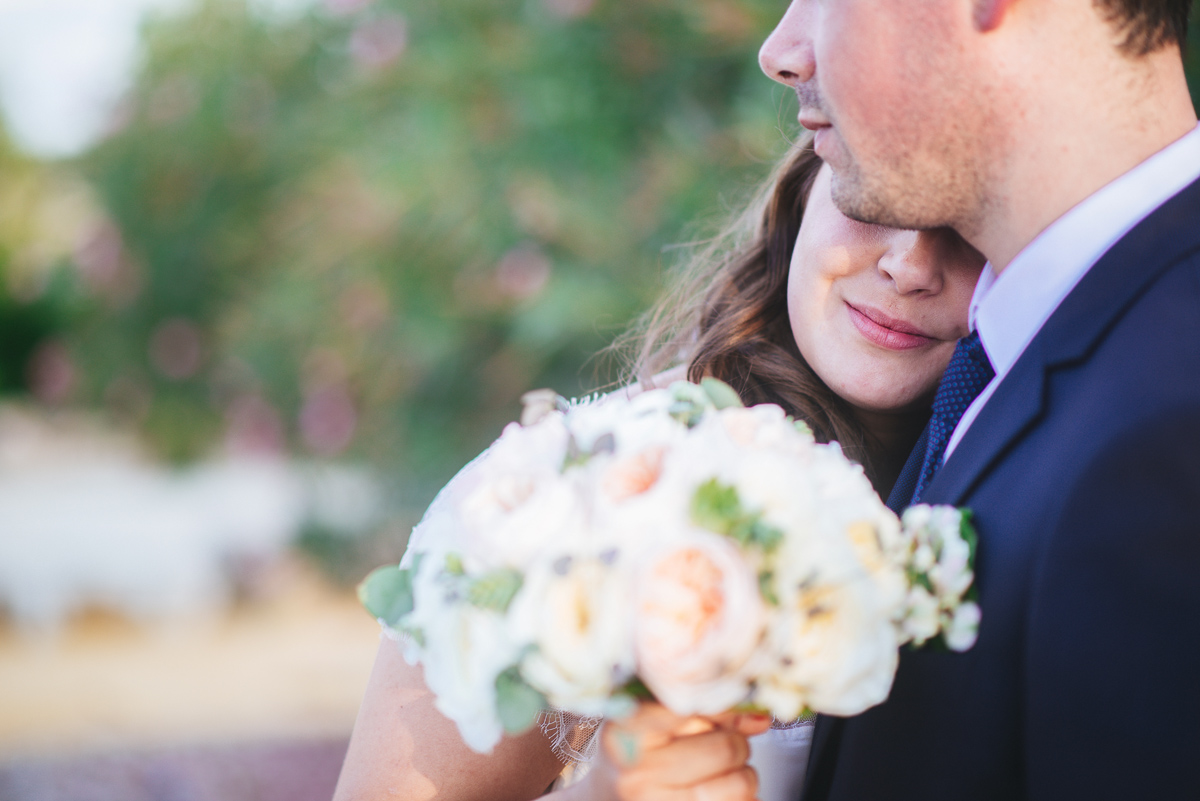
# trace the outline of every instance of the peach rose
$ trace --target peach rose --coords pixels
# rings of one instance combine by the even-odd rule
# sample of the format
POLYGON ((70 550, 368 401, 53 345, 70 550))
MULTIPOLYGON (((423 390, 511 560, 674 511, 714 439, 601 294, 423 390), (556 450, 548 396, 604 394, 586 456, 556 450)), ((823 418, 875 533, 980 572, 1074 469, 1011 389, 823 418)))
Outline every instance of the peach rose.
POLYGON ((651 556, 639 577, 635 600, 635 643, 639 675, 660 701, 679 714, 718 714, 746 699, 750 690, 751 666, 762 637, 766 617, 754 570, 732 542, 719 535, 696 531, 651 556))
POLYGON ((610 499, 618 502, 646 492, 656 484, 662 473, 665 451, 665 447, 651 447, 630 456, 618 459, 608 466, 602 479, 602 487, 605 493, 610 499))

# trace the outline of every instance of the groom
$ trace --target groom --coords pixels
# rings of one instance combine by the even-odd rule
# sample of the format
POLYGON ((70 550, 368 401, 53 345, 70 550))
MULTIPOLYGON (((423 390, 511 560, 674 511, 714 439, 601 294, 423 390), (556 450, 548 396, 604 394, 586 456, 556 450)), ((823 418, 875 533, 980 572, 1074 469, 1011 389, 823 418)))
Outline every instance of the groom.
POLYGON ((759 56, 767 73, 798 91, 801 124, 816 131, 816 152, 832 167, 834 199, 848 216, 899 228, 952 227, 989 258, 970 307, 971 336, 961 341, 935 402, 935 413, 892 502, 950 503, 973 508, 980 535, 977 580, 983 616, 978 644, 966 654, 911 652, 903 657, 889 701, 853 719, 822 719, 815 737, 804 801, 1047 799, 1200 799, 1200 181, 1200 135, 1180 62, 1190 0, 795 0, 759 56))

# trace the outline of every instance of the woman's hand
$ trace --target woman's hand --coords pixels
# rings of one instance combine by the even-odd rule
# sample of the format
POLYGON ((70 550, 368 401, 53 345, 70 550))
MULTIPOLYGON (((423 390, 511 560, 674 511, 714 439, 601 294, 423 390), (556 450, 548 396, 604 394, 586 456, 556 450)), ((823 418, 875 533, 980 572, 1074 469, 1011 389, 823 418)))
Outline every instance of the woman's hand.
POLYGON ((624 720, 606 722, 601 732, 601 743, 594 768, 578 787, 590 801, 752 801, 756 797, 757 775, 747 763, 750 751, 747 737, 763 732, 769 727, 769 719, 763 716, 729 713, 715 717, 680 717, 658 704, 642 704, 634 715, 624 720))

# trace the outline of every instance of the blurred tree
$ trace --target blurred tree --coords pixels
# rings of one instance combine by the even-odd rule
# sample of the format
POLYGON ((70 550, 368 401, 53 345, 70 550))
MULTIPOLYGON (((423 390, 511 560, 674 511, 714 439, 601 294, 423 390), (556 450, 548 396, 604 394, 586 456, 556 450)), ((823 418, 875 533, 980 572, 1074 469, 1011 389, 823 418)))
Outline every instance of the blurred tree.
POLYGON ((62 202, 69 193, 56 169, 15 152, 4 130, 0 127, 0 395, 32 393, 51 403, 67 399, 74 378, 59 336, 70 323, 71 288, 67 279, 65 253, 70 249, 62 233, 71 231, 71 219, 55 220, 47 227, 48 215, 72 217, 70 203, 62 202))
POLYGON ((239 0, 207 0, 186 16, 156 21, 146 29, 147 58, 118 130, 83 160, 112 221, 98 227, 79 267, 97 303, 70 343, 89 395, 139 423, 167 457, 191 459, 223 436, 237 447, 285 447, 316 455, 363 458, 385 469, 415 507, 516 415, 519 394, 542 384, 576 395, 596 382, 580 367, 645 305, 660 286, 661 252, 696 219, 719 212, 721 192, 753 183, 782 149, 780 102, 784 96, 759 74, 754 53, 780 9, 768 0, 491 0, 327 0, 299 19, 264 19, 239 0))
MULTIPOLYGON (((16 311, 0 288, 1 339, 0 382, 11 387, 38 347, 51 379, 70 373, 76 394, 141 427, 167 458, 189 460, 219 445, 364 460, 392 481, 397 507, 419 510, 448 477, 516 415, 519 394, 538 385, 577 395, 598 383, 584 365, 660 288, 664 247, 705 230, 693 223, 718 218, 769 169, 794 125, 794 99, 759 73, 754 54, 784 6, 773 0, 323 0, 298 17, 266 18, 244 0, 200 0, 192 12, 147 25, 145 62, 110 137, 81 160, 108 217, 92 221, 74 253, 79 299, 16 311), (65 307, 74 315, 65 346, 53 332, 65 307)), ((1200 31, 1192 29, 1187 64, 1193 87, 1200 88, 1200 31)), ((15 158, 6 147, 0 151, 7 173, 15 158)), ((11 258, 0 248, 0 273, 11 258)))

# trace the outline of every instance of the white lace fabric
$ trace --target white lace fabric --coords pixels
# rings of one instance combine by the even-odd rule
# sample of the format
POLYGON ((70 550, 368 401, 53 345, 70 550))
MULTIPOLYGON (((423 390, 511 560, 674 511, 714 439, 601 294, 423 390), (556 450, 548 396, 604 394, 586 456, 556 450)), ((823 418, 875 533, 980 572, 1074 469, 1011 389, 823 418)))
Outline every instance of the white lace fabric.
POLYGON ((553 708, 542 711, 538 720, 542 731, 549 741, 553 751, 565 765, 591 763, 598 749, 599 739, 598 733, 604 719, 600 717, 586 716, 553 708))

